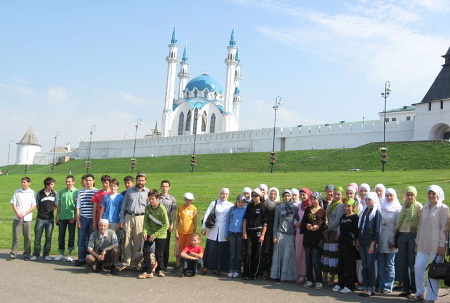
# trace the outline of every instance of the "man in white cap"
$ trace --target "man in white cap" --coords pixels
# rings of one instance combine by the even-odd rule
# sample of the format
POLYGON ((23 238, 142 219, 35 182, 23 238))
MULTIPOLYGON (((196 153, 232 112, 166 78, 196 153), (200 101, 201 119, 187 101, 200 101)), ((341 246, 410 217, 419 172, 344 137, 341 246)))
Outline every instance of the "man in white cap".
POLYGON ((111 263, 112 267, 111 274, 116 275, 118 274, 118 270, 115 268, 118 264, 120 253, 118 246, 118 240, 115 231, 111 229, 108 229, 109 223, 107 219, 100 219, 98 229, 91 234, 89 239, 87 251, 90 254, 86 256, 86 262, 93 267, 94 272, 100 272, 102 269, 104 264, 111 263))

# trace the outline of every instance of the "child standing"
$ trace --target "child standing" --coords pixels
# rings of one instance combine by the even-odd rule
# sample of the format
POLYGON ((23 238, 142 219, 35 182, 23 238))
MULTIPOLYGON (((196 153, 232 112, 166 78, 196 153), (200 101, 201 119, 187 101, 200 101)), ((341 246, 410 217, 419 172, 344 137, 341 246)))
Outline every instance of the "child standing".
POLYGON ((117 232, 119 228, 119 224, 120 220, 119 215, 123 201, 123 196, 118 193, 119 183, 117 179, 112 179, 110 185, 111 183, 111 192, 103 197, 101 204, 100 218, 108 219, 109 223, 109 228, 117 232))
POLYGON ((185 204, 180 206, 177 211, 176 228, 177 247, 175 248, 174 253, 176 257, 176 268, 179 268, 180 264, 180 252, 184 250, 184 248, 191 244, 191 238, 193 234, 196 230, 197 220, 197 208, 192 204, 195 199, 193 194, 189 192, 184 194, 184 200, 185 204))
POLYGON ((237 196, 236 205, 231 208, 229 214, 229 218, 226 223, 226 236, 225 236, 228 240, 230 248, 230 254, 229 269, 228 278, 238 278, 241 270, 243 251, 243 239, 242 234, 243 218, 245 214, 246 209, 246 205, 245 196, 241 195, 237 196))
POLYGON ((193 233, 190 240, 191 244, 185 247, 181 252, 180 256, 183 263, 182 267, 182 271, 180 272, 179 277, 183 277, 187 275, 187 270, 192 270, 191 277, 195 276, 198 268, 203 268, 203 247, 199 245, 201 241, 201 237, 199 233, 193 233))

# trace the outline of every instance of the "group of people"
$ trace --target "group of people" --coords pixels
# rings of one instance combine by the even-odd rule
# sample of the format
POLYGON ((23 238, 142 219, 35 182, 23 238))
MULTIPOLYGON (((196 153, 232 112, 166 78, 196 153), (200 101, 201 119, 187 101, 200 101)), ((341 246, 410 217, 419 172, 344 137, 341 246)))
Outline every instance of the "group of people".
MULTIPOLYGON (((392 293, 395 279, 404 286, 400 294, 412 302, 425 299, 424 281, 428 263, 434 259, 441 261, 448 245, 449 209, 443 202, 445 198, 441 187, 432 184, 428 189, 426 205, 417 201, 417 190, 412 185, 406 188, 400 202, 394 189, 377 183, 372 193, 369 185, 351 183, 345 188, 328 184, 323 193, 306 188, 282 190, 262 184, 255 188, 245 187, 234 203, 229 201, 230 190, 222 188, 218 198, 210 203, 203 217, 201 233, 207 237, 205 249, 200 245, 201 235, 196 232, 197 220, 197 209, 194 205, 194 194, 184 193, 184 204, 177 206, 176 199, 169 194, 170 182, 166 180, 161 181, 160 190, 146 188, 147 175, 140 173, 135 178, 128 176, 124 178, 126 190, 118 194, 119 181, 107 175, 101 177, 102 189, 96 190, 94 176, 88 173, 82 177, 82 189, 76 189, 74 176, 66 177, 66 188, 57 193, 54 189, 55 180, 49 177, 44 180, 44 188, 36 194, 30 187, 31 180, 27 177, 22 178, 22 188, 16 191, 11 200, 15 215, 13 223, 13 245, 8 261, 16 258, 21 231, 24 238, 24 260, 37 260, 42 252, 45 259, 49 261, 54 221, 59 227, 58 245, 59 255, 54 259, 72 261, 76 227, 78 227, 78 256, 75 266, 90 264, 95 271, 109 268, 114 275, 125 269, 140 270, 139 278, 164 277, 168 264, 171 233, 175 233, 176 270, 180 277, 211 271, 218 276, 227 271, 229 277, 253 280, 258 278, 297 282, 307 288, 321 289, 324 284, 331 285, 334 292, 350 293, 359 288, 361 296, 370 297, 377 292, 392 293), (31 255, 31 228, 32 212, 38 208, 35 230, 34 251, 31 255), (67 228, 69 236, 66 256, 65 239, 67 228), (45 230, 45 245, 41 250, 41 239, 45 230)), ((439 288, 439 280, 428 279, 426 302, 435 302, 439 288)))

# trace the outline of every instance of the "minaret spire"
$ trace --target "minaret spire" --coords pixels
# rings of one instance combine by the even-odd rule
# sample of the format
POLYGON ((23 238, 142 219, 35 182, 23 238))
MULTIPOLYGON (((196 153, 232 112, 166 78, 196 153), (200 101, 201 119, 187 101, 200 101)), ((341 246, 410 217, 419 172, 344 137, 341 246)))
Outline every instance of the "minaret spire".
POLYGON ((185 45, 182 59, 180 63, 180 72, 178 73, 179 81, 178 95, 178 99, 181 99, 187 97, 185 91, 186 86, 188 78, 189 78, 188 65, 189 65, 187 55, 187 45, 185 45))

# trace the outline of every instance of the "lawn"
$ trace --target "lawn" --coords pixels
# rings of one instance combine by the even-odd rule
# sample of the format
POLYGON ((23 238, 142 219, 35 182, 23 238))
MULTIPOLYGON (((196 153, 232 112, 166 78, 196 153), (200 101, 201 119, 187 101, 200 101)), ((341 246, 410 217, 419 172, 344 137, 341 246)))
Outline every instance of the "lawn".
MULTIPOLYGON (((239 172, 215 172, 174 173, 170 172, 164 173, 148 173, 148 180, 146 186, 150 188, 159 188, 160 180, 167 179, 171 181, 171 194, 178 199, 178 204, 183 203, 182 198, 183 194, 188 191, 195 195, 195 204, 199 210, 199 218, 203 217, 204 212, 211 201, 218 198, 219 191, 223 187, 227 187, 231 190, 230 201, 234 199, 242 190, 244 186, 256 187, 261 183, 266 183, 270 187, 274 186, 282 190, 286 188, 295 188, 307 187, 315 191, 323 191, 325 185, 329 183, 345 186, 352 182, 369 184, 373 187, 377 183, 382 183, 397 190, 400 198, 402 196, 402 192, 407 185, 415 185, 419 191, 418 200, 422 202, 426 201, 426 190, 429 185, 434 184, 442 186, 445 192, 449 190, 448 169, 435 170, 389 171, 382 173, 378 171, 359 171, 355 172, 343 171, 319 172, 306 172, 302 171, 285 173, 279 172, 275 173, 239 172)), ((22 175, 0 176, 0 235, 0 248, 10 249, 12 233, 11 226, 13 211, 9 203, 14 190, 20 187, 20 182, 22 175)), ((32 181, 31 187, 36 191, 40 190, 43 186, 42 182, 44 178, 50 175, 56 179, 56 189, 61 190, 64 186, 65 175, 58 172, 54 174, 30 174, 32 181)), ((57 254, 57 226, 53 234, 52 254, 57 254)), ((118 178, 121 182, 128 173, 123 172, 119 173, 108 173, 114 178, 118 178)), ((82 174, 75 174, 78 185, 82 174)), ((95 173, 98 183, 102 173, 95 173)))

